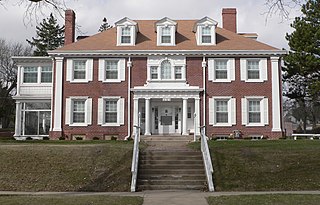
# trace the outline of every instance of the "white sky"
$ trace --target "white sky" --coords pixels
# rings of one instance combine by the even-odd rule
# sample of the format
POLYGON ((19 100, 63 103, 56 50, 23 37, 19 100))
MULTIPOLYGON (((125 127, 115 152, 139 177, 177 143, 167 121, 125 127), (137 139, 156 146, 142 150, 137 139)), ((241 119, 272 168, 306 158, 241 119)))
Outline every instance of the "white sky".
MULTIPOLYGON (((258 40, 281 49, 282 48, 288 49, 287 41, 285 39, 285 34, 293 32, 289 25, 293 19, 287 20, 282 20, 278 15, 274 15, 267 20, 264 14, 267 10, 264 0, 88 0, 66 0, 66 4, 68 8, 73 9, 76 13, 76 22, 81 28, 83 35, 94 35, 98 30, 105 16, 108 20, 109 24, 113 25, 117 21, 124 17, 128 17, 134 20, 147 19, 160 19, 164 17, 168 17, 172 19, 200 19, 206 16, 210 17, 219 22, 218 26, 222 26, 221 19, 221 9, 230 7, 237 8, 237 24, 238 32, 255 32, 259 35, 258 40)), ((31 39, 35 34, 35 27, 36 23, 34 20, 32 25, 24 25, 24 13, 26 9, 24 6, 18 6, 15 0, 7 0, 5 3, 5 8, 0 5, 0 37, 9 41, 27 42, 24 39, 31 39)), ((291 11, 292 18, 300 14, 298 7, 291 11)), ((50 11, 44 11, 44 16, 40 16, 40 20, 50 15, 50 11)), ((60 26, 64 22, 60 17, 60 26)))

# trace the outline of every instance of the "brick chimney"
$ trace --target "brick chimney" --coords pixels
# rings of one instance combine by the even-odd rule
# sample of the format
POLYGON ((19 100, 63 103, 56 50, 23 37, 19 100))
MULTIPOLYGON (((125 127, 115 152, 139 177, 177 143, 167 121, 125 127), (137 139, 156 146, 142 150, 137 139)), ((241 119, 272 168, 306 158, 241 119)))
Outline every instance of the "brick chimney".
POLYGON ((227 30, 231 31, 235 33, 237 33, 237 22, 236 15, 237 13, 236 8, 223 8, 222 11, 222 16, 223 28, 227 30))
POLYGON ((64 45, 67 45, 73 43, 75 40, 75 12, 72 10, 66 10, 65 13, 65 40, 64 45))

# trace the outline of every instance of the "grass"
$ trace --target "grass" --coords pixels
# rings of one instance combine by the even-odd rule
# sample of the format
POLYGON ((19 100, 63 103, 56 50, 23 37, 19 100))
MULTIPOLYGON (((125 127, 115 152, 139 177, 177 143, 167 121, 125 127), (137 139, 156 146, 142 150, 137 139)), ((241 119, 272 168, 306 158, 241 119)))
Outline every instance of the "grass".
POLYGON ((0 204, 13 205, 68 205, 72 204, 81 205, 107 205, 105 204, 112 205, 142 205, 143 201, 143 197, 115 196, 98 195, 94 196, 59 196, 53 195, 55 196, 0 196, 0 204))
MULTIPOLYGON (((258 141, 240 141, 235 140, 231 141, 209 141, 209 146, 211 153, 214 169, 214 183, 217 191, 263 191, 320 190, 320 177, 319 173, 320 167, 320 141, 302 140, 296 141, 288 140, 266 141, 268 140, 258 141)), ((200 143, 195 143, 190 146, 200 150, 200 143)))
POLYGON ((130 191, 131 173, 130 169, 131 167, 132 149, 133 145, 132 142, 118 141, 27 141, 23 142, 11 141, 0 142, 0 190, 3 191, 130 191))
POLYGON ((314 205, 319 205, 320 195, 307 195, 285 194, 270 194, 268 195, 252 195, 230 196, 224 196, 212 197, 208 197, 207 201, 208 201, 209 205, 235 205, 233 204, 242 205, 271 205, 269 204, 276 205, 299 205, 303 204, 314 205))

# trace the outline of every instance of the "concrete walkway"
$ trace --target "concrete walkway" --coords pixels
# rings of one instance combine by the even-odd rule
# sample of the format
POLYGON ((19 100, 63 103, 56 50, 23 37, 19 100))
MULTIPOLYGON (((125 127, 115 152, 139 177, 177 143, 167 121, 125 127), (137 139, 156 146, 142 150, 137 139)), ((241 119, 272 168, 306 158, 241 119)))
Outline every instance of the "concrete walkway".
POLYGON ((144 202, 143 205, 164 205, 162 204, 169 205, 208 205, 207 200, 206 202, 206 197, 213 196, 220 196, 243 195, 248 195, 271 194, 315 194, 320 195, 320 191, 283 191, 261 192, 212 192, 190 191, 148 191, 131 193, 129 192, 18 192, 4 191, 0 191, 0 195, 60 195, 64 195, 68 196, 73 195, 100 195, 123 196, 139 196, 144 198, 144 202))

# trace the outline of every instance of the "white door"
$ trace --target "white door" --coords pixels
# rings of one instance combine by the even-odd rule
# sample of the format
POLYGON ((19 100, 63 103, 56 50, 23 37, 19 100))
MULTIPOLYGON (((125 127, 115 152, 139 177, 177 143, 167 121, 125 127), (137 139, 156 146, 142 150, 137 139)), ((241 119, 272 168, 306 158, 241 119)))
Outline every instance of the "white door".
POLYGON ((180 134, 181 132, 181 112, 179 112, 179 107, 173 106, 163 106, 158 108, 159 110, 158 122, 159 124, 158 129, 159 127, 159 134, 167 135, 170 134, 180 134))

